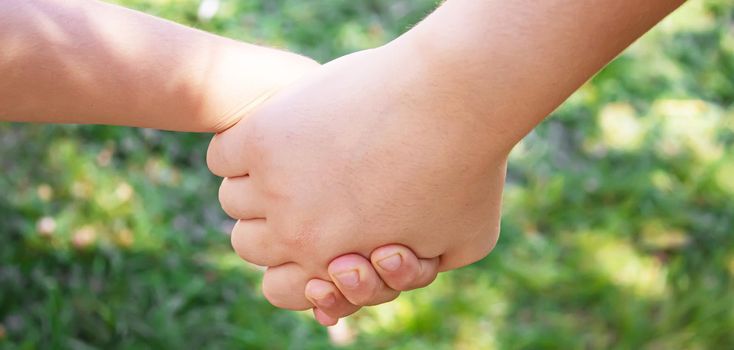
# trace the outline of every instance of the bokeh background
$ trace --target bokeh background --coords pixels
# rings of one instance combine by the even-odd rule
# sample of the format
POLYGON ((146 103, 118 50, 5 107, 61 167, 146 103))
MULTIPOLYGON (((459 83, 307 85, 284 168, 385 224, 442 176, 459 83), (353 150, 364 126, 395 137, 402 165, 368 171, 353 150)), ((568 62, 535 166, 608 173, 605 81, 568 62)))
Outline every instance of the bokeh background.
MULTIPOLYGON (((364 310, 330 331, 316 325, 308 313, 285 312, 269 306, 259 291, 260 271, 240 261, 230 249, 227 231, 231 225, 217 204, 218 179, 207 172, 204 157, 209 135, 97 126, 0 125, 0 349, 143 349, 323 349, 332 347, 418 349, 719 349, 734 348, 734 4, 729 0, 691 0, 582 88, 513 151, 506 190, 501 242, 489 257, 469 267, 441 275, 431 287, 405 294, 396 302, 364 310)), ((216 14, 197 0, 117 0, 123 5, 233 38, 291 49, 325 62, 343 54, 382 44, 403 32, 436 7, 436 0, 222 0, 216 14)))

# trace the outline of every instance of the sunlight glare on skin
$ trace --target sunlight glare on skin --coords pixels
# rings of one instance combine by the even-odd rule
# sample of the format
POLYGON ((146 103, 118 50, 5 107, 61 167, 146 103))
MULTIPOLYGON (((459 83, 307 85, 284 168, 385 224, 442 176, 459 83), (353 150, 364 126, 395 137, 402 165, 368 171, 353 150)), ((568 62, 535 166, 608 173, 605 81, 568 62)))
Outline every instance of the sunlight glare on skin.
MULTIPOLYGON (((67 45, 73 42, 74 38, 65 30, 64 23, 57 18, 53 18, 49 13, 40 13, 36 12, 34 15, 34 21, 37 25, 36 29, 46 38, 51 42, 56 44, 67 45)), ((72 7, 68 5, 67 10, 72 11, 72 7)))
MULTIPOLYGON (((106 43, 109 49, 114 50, 113 54, 121 59, 121 61, 129 61, 134 62, 136 57, 139 57, 145 53, 146 48, 144 44, 148 42, 150 38, 146 37, 142 29, 131 26, 126 22, 111 20, 106 16, 104 21, 93 13, 87 12, 85 14, 91 29, 96 32, 98 36, 106 38, 106 43)), ((166 43, 158 43, 163 45, 166 43)))
MULTIPOLYGON (((64 53, 59 51, 74 51, 79 49, 75 42, 75 33, 69 31, 65 26, 66 19, 62 17, 64 13, 75 11, 82 11, 75 4, 77 2, 64 3, 60 1, 57 5, 60 11, 52 14, 44 11, 37 11, 33 4, 29 4, 24 10, 33 12, 35 28, 38 32, 39 36, 53 45, 46 46, 54 50, 57 57, 63 57, 64 53)), ((64 62, 67 69, 73 70, 76 77, 85 81, 91 81, 93 78, 93 74, 87 70, 84 62, 77 62, 69 60, 64 62)), ((17 44, 29 50, 35 49, 32 45, 28 45, 27 38, 25 40, 17 44)), ((93 14, 86 13, 91 22, 95 16, 93 14)))
MULTIPOLYGON (((63 58, 78 56, 77 52, 85 52, 84 44, 76 38, 88 35, 83 31, 90 30, 96 38, 106 38, 105 45, 111 55, 119 58, 121 62, 130 61, 146 53, 144 44, 149 41, 139 33, 140 29, 123 22, 110 20, 108 16, 98 16, 90 9, 96 9, 96 6, 80 6, 80 2, 76 1, 63 2, 59 1, 54 4, 54 11, 49 11, 48 7, 30 2, 20 6, 17 11, 27 12, 27 17, 31 17, 34 32, 21 33, 18 39, 12 39, 3 38, 3 62, 9 56, 11 60, 15 59, 34 58, 35 51, 51 50, 47 54, 62 61, 64 67, 77 81, 77 86, 81 89, 85 87, 95 87, 99 74, 89 69, 89 61, 93 59, 89 57, 70 59, 63 58), (84 23, 77 23, 73 26, 69 25, 73 14, 83 13, 84 23), (42 43, 43 47, 39 47, 37 43, 42 43)), ((8 35, 12 35, 11 29, 8 35)))
MULTIPOLYGON (((18 8, 11 8, 10 11, 20 11, 32 13, 33 21, 36 25, 35 29, 43 36, 52 42, 63 44, 69 43, 73 40, 62 27, 62 24, 55 21, 47 14, 36 11, 32 4, 27 4, 18 8)), ((4 35, 12 35, 13 30, 3 33, 3 45, 2 55, 0 55, 0 65, 5 60, 11 60, 18 57, 24 57, 29 54, 35 49, 28 41, 26 38, 18 35, 10 37, 5 37, 4 35)), ((12 24, 13 18, 10 18, 12 24)))
POLYGON ((7 64, 11 64, 15 60, 25 57, 31 54, 32 49, 24 39, 18 35, 13 35, 9 33, 0 34, 0 38, 3 43, 3 49, 0 55, 0 67, 7 64))

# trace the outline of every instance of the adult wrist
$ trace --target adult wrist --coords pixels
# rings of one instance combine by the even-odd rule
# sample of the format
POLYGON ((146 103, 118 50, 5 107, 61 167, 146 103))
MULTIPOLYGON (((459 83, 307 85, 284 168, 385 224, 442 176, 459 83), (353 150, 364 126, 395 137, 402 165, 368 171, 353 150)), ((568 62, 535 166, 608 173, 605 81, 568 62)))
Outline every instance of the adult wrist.
POLYGON ((399 65, 405 67, 405 73, 411 81, 412 88, 423 95, 422 99, 428 103, 437 104, 436 110, 445 110, 446 119, 441 122, 452 122, 451 119, 461 118, 464 122, 471 123, 485 132, 488 139, 492 139, 490 147, 501 153, 508 153, 525 135, 524 129, 518 128, 518 123, 506 123, 515 113, 520 114, 508 100, 496 91, 508 91, 507 86, 488 78, 486 73, 491 71, 493 57, 482 57, 483 53, 473 51, 471 45, 465 45, 442 34, 433 33, 431 28, 426 26, 422 28, 417 27, 391 42, 384 47, 399 65))

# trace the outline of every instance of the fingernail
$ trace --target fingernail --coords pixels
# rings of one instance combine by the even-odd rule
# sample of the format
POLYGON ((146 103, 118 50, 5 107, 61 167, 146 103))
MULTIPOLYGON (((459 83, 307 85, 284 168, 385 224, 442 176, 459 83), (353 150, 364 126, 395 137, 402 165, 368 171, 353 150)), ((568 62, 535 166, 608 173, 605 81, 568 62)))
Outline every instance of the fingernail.
POLYGON ((350 271, 339 273, 341 274, 336 275, 337 278, 340 283, 344 286, 352 287, 356 287, 359 283, 359 274, 357 270, 350 270, 350 271))
POLYGON ((329 294, 315 298, 316 303, 321 307, 329 307, 334 304, 336 300, 334 295, 332 294, 334 293, 327 293, 329 294))
POLYGON ((401 266, 402 262, 402 256, 398 253, 392 255, 382 259, 377 262, 380 267, 385 270, 390 271, 395 271, 401 266))

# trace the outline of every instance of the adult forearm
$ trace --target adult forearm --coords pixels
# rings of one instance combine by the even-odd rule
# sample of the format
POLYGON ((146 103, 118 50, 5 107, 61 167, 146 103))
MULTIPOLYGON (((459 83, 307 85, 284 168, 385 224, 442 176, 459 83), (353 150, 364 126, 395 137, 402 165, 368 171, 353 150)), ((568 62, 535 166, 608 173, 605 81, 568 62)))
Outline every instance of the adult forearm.
POLYGON ((432 80, 428 84, 439 86, 455 96, 453 100, 465 105, 485 116, 495 135, 511 147, 588 79, 629 45, 681 4, 684 0, 609 0, 587 1, 565 0, 523 1, 489 0, 485 1, 465 0, 450 0, 394 44, 412 47, 427 65, 432 80))
POLYGON ((235 112, 275 89, 310 62, 299 56, 233 41, 117 6, 89 0, 3 0, 0 6, 0 120, 42 122, 110 124, 192 131, 220 131, 236 121, 235 112))

